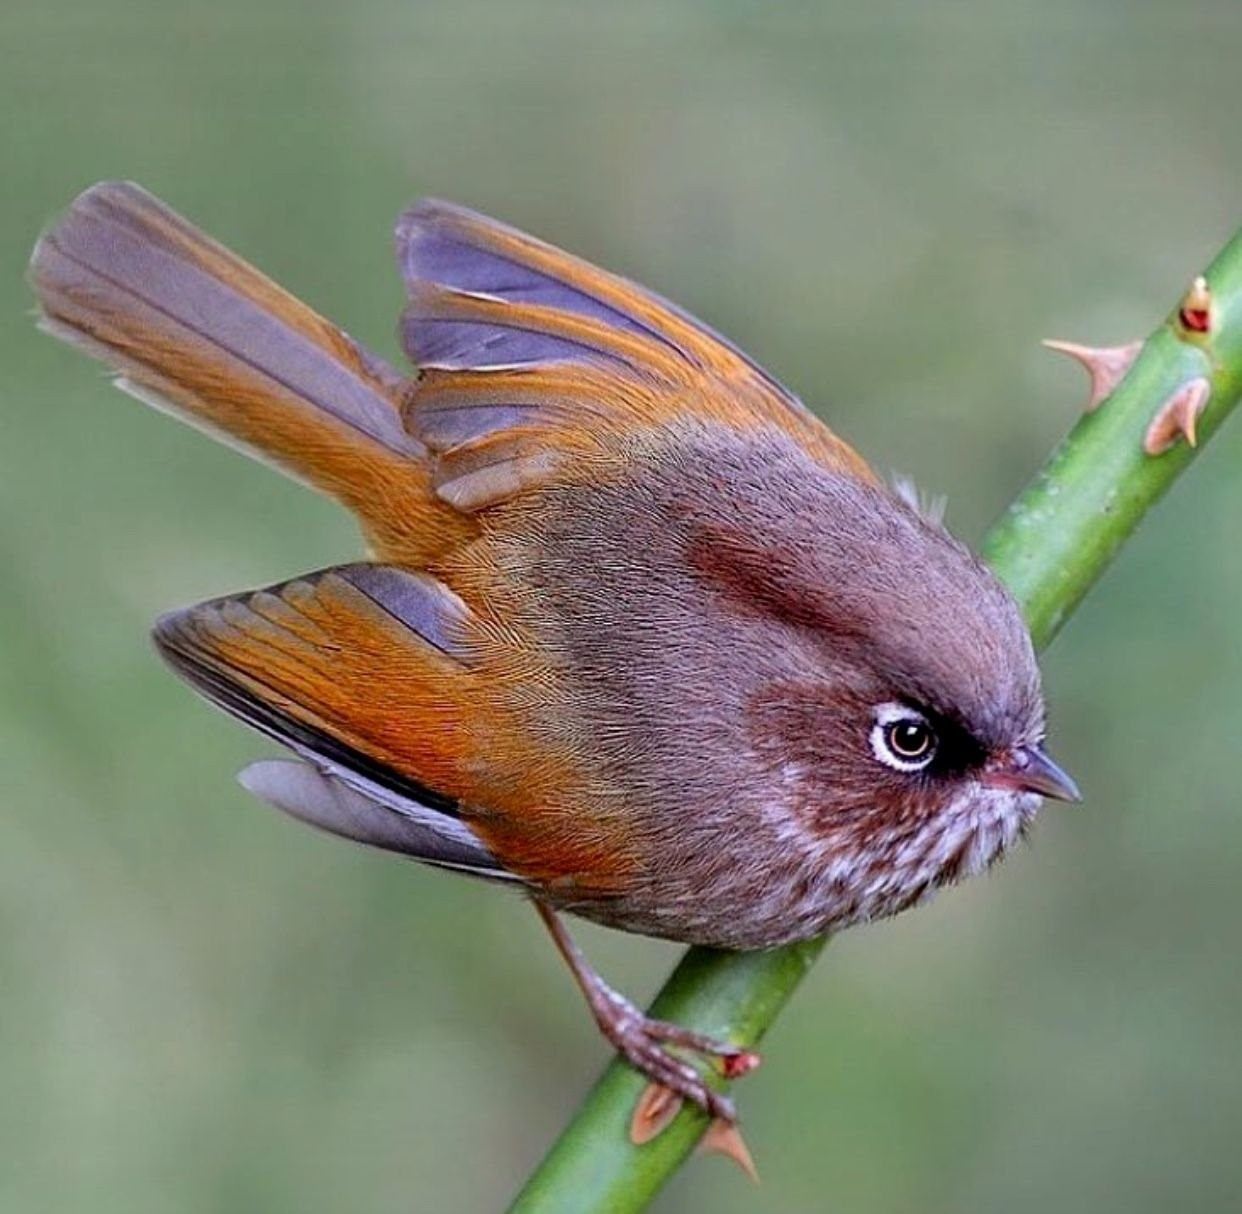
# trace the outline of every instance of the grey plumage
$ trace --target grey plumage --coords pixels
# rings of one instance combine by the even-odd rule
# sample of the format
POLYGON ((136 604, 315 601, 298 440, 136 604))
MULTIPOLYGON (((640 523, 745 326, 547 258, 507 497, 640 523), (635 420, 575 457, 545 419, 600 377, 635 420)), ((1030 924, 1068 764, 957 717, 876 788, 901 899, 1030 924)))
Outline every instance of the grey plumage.
POLYGON ((422 448, 402 427, 387 393, 401 379, 378 358, 350 342, 359 365, 351 368, 237 285, 266 285, 277 297, 283 293, 140 187, 128 182, 103 182, 80 195, 55 227, 37 243, 28 272, 52 331, 128 369, 133 379, 147 384, 156 372, 144 362, 142 346, 163 350, 207 340, 232 371, 243 378, 259 376, 270 386, 327 413, 393 451, 416 456, 422 448))
POLYGON ((408 798, 395 798, 360 778, 331 774, 310 763, 287 760, 264 760, 250 764, 238 774, 239 783, 252 794, 293 817, 332 834, 381 849, 406 855, 426 863, 508 883, 520 884, 519 878, 505 871, 465 823, 434 808, 408 798))

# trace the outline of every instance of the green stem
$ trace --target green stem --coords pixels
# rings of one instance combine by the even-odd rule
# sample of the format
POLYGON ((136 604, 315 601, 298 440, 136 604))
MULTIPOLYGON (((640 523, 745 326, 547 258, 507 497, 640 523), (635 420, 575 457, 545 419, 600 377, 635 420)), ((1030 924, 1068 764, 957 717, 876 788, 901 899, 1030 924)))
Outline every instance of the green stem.
MULTIPOLYGON (((1198 428, 1200 442, 1209 438, 1236 404, 1242 387, 1242 231, 1218 257, 1206 274, 1214 298, 1210 334, 1189 336, 1178 322, 1176 308, 1151 337, 1125 380, 1099 410, 1083 416, 1028 487, 992 529, 984 542, 983 554, 1023 607, 1037 647, 1047 645, 1138 523, 1197 453, 1183 442, 1157 458, 1142 451, 1143 436, 1154 413, 1180 386, 1199 375, 1209 378, 1213 391, 1198 428)), ((636 1147, 629 1142, 628 1128, 644 1079, 615 1059, 510 1208, 510 1214, 625 1214, 643 1209, 694 1147, 707 1126, 704 1114, 688 1106, 655 1141, 636 1147)), ((822 939, 761 953, 724 953, 695 948, 686 953, 652 1006, 652 1013, 748 1047, 757 1043, 826 944, 822 939)))

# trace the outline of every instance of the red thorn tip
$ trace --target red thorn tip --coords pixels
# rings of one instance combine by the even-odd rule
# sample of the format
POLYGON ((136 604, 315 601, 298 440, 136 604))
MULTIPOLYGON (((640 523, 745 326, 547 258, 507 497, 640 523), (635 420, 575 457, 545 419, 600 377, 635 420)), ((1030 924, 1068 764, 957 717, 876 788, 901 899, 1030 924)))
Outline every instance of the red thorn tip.
POLYGON ((684 1103, 682 1097, 659 1084, 652 1082, 645 1087, 637 1102, 630 1126, 630 1140, 635 1146, 640 1146, 658 1137, 676 1117, 684 1103))
POLYGON ((721 1060, 723 1073, 726 1078, 731 1080, 736 1079, 748 1074, 759 1066, 762 1059, 760 1055, 752 1051, 741 1050, 735 1053, 723 1055, 721 1060))
POLYGON ((1180 304, 1178 315, 1179 322, 1187 330, 1194 333, 1207 333, 1211 327, 1211 307, 1212 299, 1210 289, 1204 277, 1198 276, 1187 291, 1180 304))
POLYGON ((1197 445, 1196 425, 1207 404, 1211 390, 1210 382, 1205 377, 1197 377, 1184 384, 1164 402, 1153 418, 1145 434, 1143 449, 1148 456, 1158 456, 1172 448, 1181 436, 1192 448, 1197 445))
POLYGON ((1090 388, 1088 400, 1085 408, 1087 412, 1093 411, 1110 396, 1129 370, 1143 347, 1143 341, 1136 341, 1117 346, 1097 348, 1066 341, 1047 339, 1042 344, 1048 349, 1068 355, 1085 368, 1090 378, 1090 388))
POLYGON ((717 1119, 712 1122, 700 1143, 699 1149, 705 1153, 720 1154, 736 1163, 753 1182, 759 1183, 759 1175, 752 1156, 736 1124, 722 1119, 717 1119))

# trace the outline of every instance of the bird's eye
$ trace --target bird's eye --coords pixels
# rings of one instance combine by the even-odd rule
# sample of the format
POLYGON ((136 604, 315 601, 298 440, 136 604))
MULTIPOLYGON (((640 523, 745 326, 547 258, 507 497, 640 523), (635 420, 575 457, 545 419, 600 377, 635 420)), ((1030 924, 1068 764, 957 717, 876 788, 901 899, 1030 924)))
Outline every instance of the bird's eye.
POLYGON ((935 755, 938 739, 934 728, 921 714, 905 705, 885 704, 877 708, 870 738, 872 749, 877 759, 888 766, 903 772, 913 772, 925 768, 935 755))

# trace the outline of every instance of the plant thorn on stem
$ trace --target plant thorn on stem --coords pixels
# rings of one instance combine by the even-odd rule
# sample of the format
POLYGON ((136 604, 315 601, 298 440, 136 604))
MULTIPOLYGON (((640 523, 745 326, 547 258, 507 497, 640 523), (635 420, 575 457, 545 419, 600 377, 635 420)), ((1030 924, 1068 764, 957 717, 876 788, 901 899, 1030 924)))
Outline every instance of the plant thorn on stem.
POLYGON ((1180 436, 1193 448, 1197 445, 1196 425, 1207 404, 1211 390, 1210 382, 1205 377, 1197 377, 1184 384, 1163 403, 1153 418, 1146 432, 1143 448, 1148 456, 1159 456, 1175 445, 1180 436))
POLYGON ((1211 320, 1212 295, 1205 277, 1201 275, 1195 278, 1180 302, 1178 313, 1178 321, 1182 328, 1189 333, 1198 334, 1207 334, 1212 327, 1211 320))
POLYGON ((762 1058, 757 1052, 746 1050, 739 1050, 734 1053, 720 1055, 720 1067, 725 1078, 732 1080, 745 1076, 754 1070, 760 1065, 762 1058))
POLYGON ((722 1119, 715 1119, 699 1143, 698 1150, 703 1153, 723 1155, 737 1164, 752 1181, 759 1183, 759 1175, 752 1156, 736 1124, 722 1119))
POLYGON ((1054 339, 1046 339, 1041 343, 1045 348, 1068 355, 1084 367, 1090 378, 1090 391, 1085 411, 1094 411, 1103 401, 1109 397, 1126 374, 1142 349, 1144 342, 1136 341, 1113 347, 1093 347, 1071 342, 1054 339))
POLYGON ((635 1146, 640 1146, 658 1137, 677 1115, 683 1104, 683 1097, 652 1081, 645 1087, 636 1104, 630 1127, 630 1140, 635 1146))

